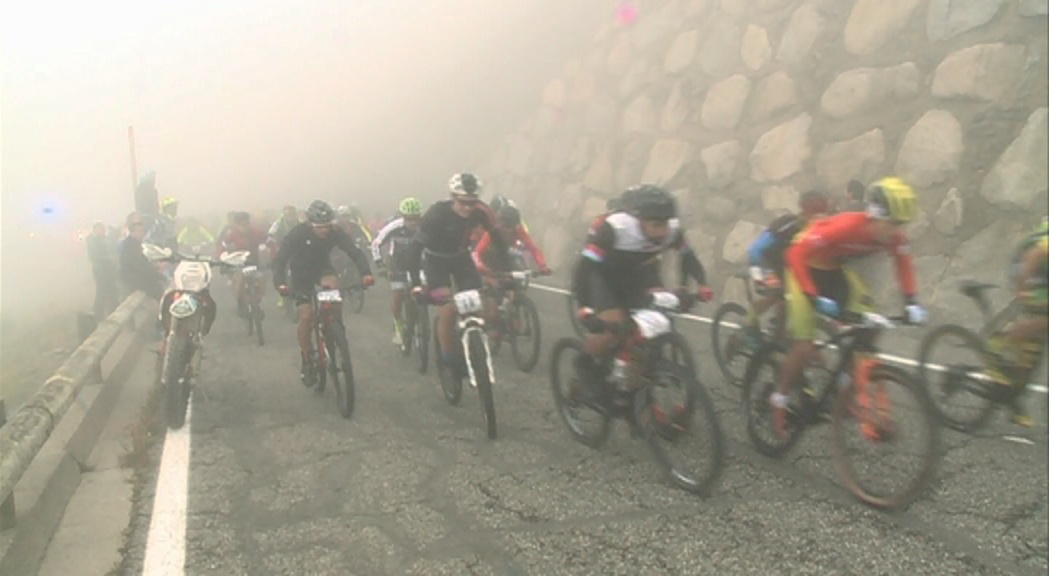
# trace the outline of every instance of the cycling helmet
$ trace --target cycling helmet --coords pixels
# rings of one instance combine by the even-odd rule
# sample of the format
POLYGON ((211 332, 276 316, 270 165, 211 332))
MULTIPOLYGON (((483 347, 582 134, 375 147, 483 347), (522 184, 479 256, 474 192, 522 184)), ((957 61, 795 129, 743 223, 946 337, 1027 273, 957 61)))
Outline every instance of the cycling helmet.
POLYGON ((477 197, 482 187, 482 183, 478 177, 469 173, 459 173, 453 175, 449 181, 449 188, 453 196, 464 196, 477 197))
POLYGON ((519 210, 515 207, 509 205, 505 205, 499 210, 498 215, 503 225, 511 228, 515 228, 521 224, 521 216, 519 210))
POLYGON ((422 207, 420 202, 414 197, 403 198, 398 207, 398 212, 405 217, 417 217, 422 215, 422 207))
POLYGON ((646 184, 633 187, 624 192, 624 202, 629 210, 637 217, 644 220, 668 220, 676 216, 676 207, 674 199, 667 190, 655 185, 646 184))
POLYGON ((799 207, 803 213, 807 215, 824 214, 828 212, 830 207, 830 200, 827 194, 819 190, 809 190, 801 195, 799 201, 799 207))
POLYGON ((170 196, 168 196, 163 199, 161 204, 162 208, 177 207, 179 203, 177 199, 170 196))
POLYGON ((866 195, 866 200, 868 204, 868 214, 875 218, 891 220, 896 223, 907 223, 914 219, 917 208, 916 199, 912 188, 901 179, 894 177, 889 177, 878 180, 869 186, 866 195))
POLYGON ((505 206, 510 205, 510 203, 504 196, 500 195, 495 195, 489 203, 489 207, 491 208, 493 212, 497 213, 505 206))
POLYGON ((307 220, 312 224, 324 225, 325 224, 331 224, 335 219, 335 212, 329 204, 320 200, 315 200, 308 207, 306 213, 307 220))

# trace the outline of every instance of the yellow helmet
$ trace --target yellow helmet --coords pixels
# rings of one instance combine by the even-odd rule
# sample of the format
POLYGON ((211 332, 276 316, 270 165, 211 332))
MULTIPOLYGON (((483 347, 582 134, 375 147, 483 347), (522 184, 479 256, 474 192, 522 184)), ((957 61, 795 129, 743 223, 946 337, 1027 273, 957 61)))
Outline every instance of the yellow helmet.
POLYGON ((913 189, 902 180, 896 177, 885 177, 871 184, 866 193, 866 200, 871 209, 867 211, 875 217, 891 220, 896 223, 907 223, 913 220, 917 211, 917 203, 913 189))

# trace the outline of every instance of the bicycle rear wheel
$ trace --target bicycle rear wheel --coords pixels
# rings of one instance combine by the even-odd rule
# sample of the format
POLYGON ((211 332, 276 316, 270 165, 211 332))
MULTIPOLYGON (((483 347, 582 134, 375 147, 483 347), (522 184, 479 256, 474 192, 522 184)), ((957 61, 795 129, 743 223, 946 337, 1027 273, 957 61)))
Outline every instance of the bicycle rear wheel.
POLYGON ((787 439, 781 439, 774 429, 773 412, 769 397, 778 389, 780 363, 776 356, 778 351, 774 344, 767 344, 750 358, 743 381, 742 404, 748 437, 758 452, 769 457, 779 457, 790 449, 799 439, 804 427, 796 407, 801 405, 799 398, 801 386, 796 382, 792 388, 790 405, 787 416, 787 439))
POLYGON ((340 323, 334 323, 329 325, 326 341, 329 358, 328 371, 331 377, 336 397, 337 407, 343 418, 350 418, 355 406, 355 386, 352 362, 345 331, 345 327, 340 323))
POLYGON ((940 457, 940 427, 931 401, 905 371, 894 366, 879 365, 872 369, 865 393, 861 395, 857 383, 853 382, 837 391, 832 414, 832 429, 835 466, 848 489, 863 502, 877 508, 900 508, 912 502, 932 482, 940 457), (913 437, 917 440, 912 448, 902 448, 902 440, 913 437), (883 457, 899 456, 898 462, 883 463, 883 457), (871 454, 858 454, 862 450, 869 450, 871 454))
POLYGON ((428 308, 426 304, 421 303, 417 303, 413 305, 416 309, 415 331, 413 332, 412 337, 415 341, 415 346, 418 356, 418 370, 420 374, 425 374, 428 368, 429 350, 429 340, 430 336, 429 327, 428 308))
POLYGON ((407 302, 402 305, 402 315, 404 320, 400 329, 399 327, 399 335, 401 339, 401 351, 403 356, 410 356, 415 345, 415 334, 416 330, 415 325, 417 320, 416 315, 416 308, 412 302, 407 302))
POLYGON ((741 387, 749 359, 753 354, 744 341, 742 329, 745 325, 747 314, 746 310, 742 305, 732 302, 721 305, 716 312, 712 324, 711 337, 714 356, 718 366, 727 383, 736 387, 741 387))
POLYGON ((259 301, 253 301, 249 306, 249 312, 254 326, 254 330, 257 340, 258 346, 264 346, 265 340, 262 328, 262 323, 264 315, 259 301))
POLYGON ((497 438, 497 428, 492 381, 491 365, 487 347, 485 346, 483 333, 478 330, 472 330, 468 336, 468 359, 471 364, 480 400, 488 439, 493 439, 497 438))
POLYGON ((510 344, 516 365, 522 372, 530 372, 538 362, 541 345, 541 332, 538 312, 534 303, 524 293, 518 293, 516 298, 505 334, 510 340, 510 344))
POLYGON ((962 432, 972 432, 984 426, 994 411, 995 403, 987 390, 989 386, 998 386, 991 381, 984 368, 989 356, 983 341, 974 333, 959 325, 947 324, 935 328, 924 337, 920 345, 918 374, 931 398, 933 408, 946 426, 962 432))
POLYGON ((610 417, 606 408, 598 405, 596 391, 587 389, 585 383, 576 368, 576 358, 584 353, 582 343, 579 339, 568 337, 558 340, 553 347, 550 358, 550 378, 551 390, 559 416, 575 440, 591 448, 599 448, 607 440, 610 429, 610 417))
POLYGON ((691 493, 705 497, 710 495, 722 472, 725 455, 725 442, 712 399, 687 366, 661 359, 656 361, 649 376, 653 385, 637 393, 635 397, 635 419, 657 462, 675 485, 691 493), (675 389, 682 392, 670 402, 666 402, 666 396, 654 394, 659 388, 675 389))

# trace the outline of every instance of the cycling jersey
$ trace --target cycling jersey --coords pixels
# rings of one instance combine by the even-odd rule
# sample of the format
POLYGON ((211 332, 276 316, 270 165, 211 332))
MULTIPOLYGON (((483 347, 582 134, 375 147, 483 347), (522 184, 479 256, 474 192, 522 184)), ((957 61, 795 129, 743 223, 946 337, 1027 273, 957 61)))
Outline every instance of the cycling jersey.
POLYGON ((184 226, 177 236, 177 241, 178 245, 184 248, 189 248, 204 245, 210 245, 216 241, 214 237, 204 226, 199 225, 195 226, 184 226))
POLYGON ((762 234, 755 241, 748 250, 749 261, 751 266, 758 266, 775 271, 781 278, 784 273, 786 252, 794 238, 802 229, 805 224, 800 215, 792 214, 787 214, 773 220, 762 234))
POLYGON ((660 254, 672 249, 679 251, 680 282, 683 286, 691 276, 701 285, 706 285, 705 271, 699 259, 691 249, 677 218, 669 219, 669 232, 660 243, 654 243, 645 236, 639 220, 632 214, 616 212, 597 218, 590 228, 586 245, 574 274, 572 290, 580 306, 602 310, 612 308, 637 308, 645 305, 648 291, 663 286, 659 272, 660 254))
MULTIPOLYGON (((480 279, 470 256, 469 243, 472 231, 479 226, 490 232, 495 232, 495 218, 486 205, 481 203, 465 218, 455 212, 453 206, 454 200, 437 201, 422 217, 409 258, 409 272, 413 285, 420 285, 419 272, 422 254, 426 253, 426 276, 429 287, 450 287, 449 281, 454 277, 458 290, 480 287, 480 279)), ((500 258, 509 258, 506 246, 501 237, 495 234, 493 241, 500 258)))
MULTIPOLYGON (((489 269, 501 272, 508 272, 512 270, 502 268, 490 252, 491 242, 491 233, 485 232, 474 249, 473 253, 474 261, 479 271, 484 272, 489 269)), ((518 225, 514 232, 511 244, 521 243, 527 251, 531 252, 535 259, 537 266, 541 269, 546 269, 547 265, 543 254, 523 225, 518 225)))
POLYGON ((815 221, 807 229, 797 236, 788 252, 787 259, 791 271, 805 294, 814 297, 820 294, 812 275, 811 269, 833 270, 839 268, 843 261, 887 251, 894 257, 898 278, 904 293, 909 298, 913 298, 917 292, 916 279, 906 236, 898 229, 888 244, 879 244, 871 235, 867 223, 870 217, 866 213, 846 212, 815 221))
POLYGON ((267 234, 260 229, 254 227, 250 227, 246 230, 238 226, 234 226, 229 229, 221 240, 222 250, 231 252, 234 251, 249 251, 249 256, 247 262, 250 264, 258 264, 259 246, 267 242, 267 234))
POLYGON ((309 223, 301 223, 290 230, 281 243, 273 269, 273 282, 276 287, 287 284, 287 268, 291 273, 291 287, 294 292, 301 293, 311 291, 323 275, 332 273, 331 252, 336 246, 350 256, 363 277, 371 274, 367 257, 341 228, 334 226, 326 237, 319 237, 309 223))
POLYGON ((376 262, 382 261, 382 245, 389 243, 388 255, 391 259, 400 258, 400 254, 407 254, 416 232, 415 228, 411 230, 405 226, 404 219, 399 217, 389 222, 380 230, 371 243, 372 258, 376 262))

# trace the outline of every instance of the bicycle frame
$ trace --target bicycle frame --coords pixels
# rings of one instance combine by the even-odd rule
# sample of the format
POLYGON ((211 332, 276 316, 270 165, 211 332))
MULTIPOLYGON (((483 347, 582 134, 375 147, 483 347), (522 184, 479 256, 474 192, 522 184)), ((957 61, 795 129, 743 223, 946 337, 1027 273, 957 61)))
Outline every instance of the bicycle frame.
MULTIPOLYGON (((327 348, 324 334, 330 324, 341 319, 341 301, 330 301, 326 302, 318 300, 318 292, 315 288, 312 299, 313 311, 313 329, 317 348, 318 362, 316 368, 319 372, 327 370, 328 362, 327 348)), ((339 290, 341 296, 344 290, 339 290)))

